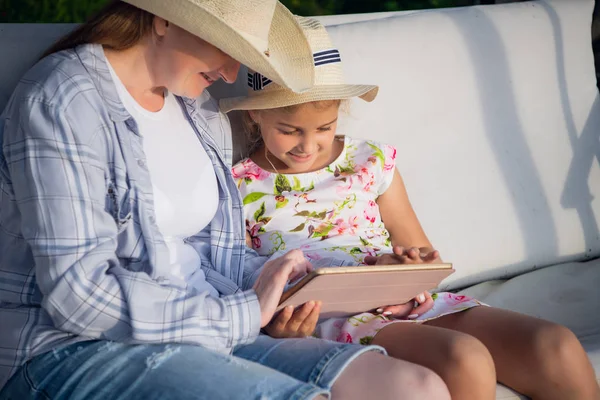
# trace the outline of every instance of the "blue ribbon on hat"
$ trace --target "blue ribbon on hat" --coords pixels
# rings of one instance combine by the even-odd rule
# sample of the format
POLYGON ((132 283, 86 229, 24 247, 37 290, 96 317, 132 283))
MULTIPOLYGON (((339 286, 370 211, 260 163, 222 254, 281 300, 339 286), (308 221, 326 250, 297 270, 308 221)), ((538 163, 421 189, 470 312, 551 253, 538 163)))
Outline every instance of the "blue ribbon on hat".
MULTIPOLYGON (((313 54, 315 68, 321 66, 334 63, 341 63, 341 57, 339 51, 336 49, 326 50, 317 52, 313 54)), ((272 82, 270 79, 257 72, 252 73, 248 73, 248 86, 255 91, 262 90, 272 82)))

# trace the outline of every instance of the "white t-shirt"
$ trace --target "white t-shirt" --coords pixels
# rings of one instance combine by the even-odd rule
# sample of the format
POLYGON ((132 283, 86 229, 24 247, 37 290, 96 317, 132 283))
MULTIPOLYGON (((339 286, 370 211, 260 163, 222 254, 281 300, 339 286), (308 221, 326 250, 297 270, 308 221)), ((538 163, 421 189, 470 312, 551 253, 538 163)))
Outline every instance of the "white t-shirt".
POLYGON ((205 274, 200 268, 200 257, 193 247, 185 243, 184 239, 197 233, 209 224, 216 212, 218 205, 218 189, 216 176, 212 163, 195 132, 174 95, 170 93, 166 94, 163 108, 156 112, 149 111, 140 106, 130 94, 107 61, 114 82, 123 105, 136 121, 140 134, 143 138, 143 146, 153 188, 156 222, 169 250, 171 269, 169 279, 190 284, 202 292, 209 291, 211 296, 219 297, 217 290, 205 280, 205 274))

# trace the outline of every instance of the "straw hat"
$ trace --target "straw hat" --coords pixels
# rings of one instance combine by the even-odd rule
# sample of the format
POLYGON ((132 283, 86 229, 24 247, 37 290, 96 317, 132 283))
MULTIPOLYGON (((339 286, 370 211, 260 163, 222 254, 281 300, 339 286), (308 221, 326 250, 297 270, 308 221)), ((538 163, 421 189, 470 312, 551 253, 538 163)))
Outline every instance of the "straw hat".
POLYGON ((267 76, 274 81, 295 91, 301 91, 311 88, 314 82, 314 70, 312 53, 301 28, 289 10, 276 0, 122 0, 175 24, 213 45, 243 64, 267 76))
POLYGON ((244 97, 225 98, 220 100, 220 107, 223 112, 228 112, 234 110, 252 110, 277 108, 315 101, 344 99, 359 97, 368 102, 372 101, 377 96, 378 86, 370 85, 358 85, 346 84, 343 75, 341 58, 338 50, 334 48, 326 29, 315 19, 296 16, 307 38, 313 53, 315 70, 315 86, 311 89, 300 94, 292 92, 274 82, 259 72, 249 70, 248 77, 248 95, 244 97))

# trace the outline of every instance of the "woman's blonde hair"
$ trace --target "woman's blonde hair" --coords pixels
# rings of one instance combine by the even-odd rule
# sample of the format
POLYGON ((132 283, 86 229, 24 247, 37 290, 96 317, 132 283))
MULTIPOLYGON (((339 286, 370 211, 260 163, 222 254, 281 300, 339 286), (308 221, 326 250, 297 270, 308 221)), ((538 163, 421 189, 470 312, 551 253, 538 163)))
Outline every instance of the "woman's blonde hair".
POLYGON ((154 15, 122 1, 114 0, 76 29, 61 38, 43 53, 42 58, 53 53, 76 47, 83 44, 100 44, 114 50, 125 50, 135 45, 152 30, 153 26, 154 15))
MULTIPOLYGON (((242 117, 243 129, 249 145, 249 151, 248 155, 250 155, 261 147, 263 143, 259 124, 254 121, 250 115, 249 111, 245 110, 242 117)), ((340 108, 346 106, 346 101, 337 99, 335 100, 323 100, 277 108, 261 110, 251 110, 256 115, 271 112, 281 112, 291 114, 295 112, 299 108, 307 104, 310 104, 319 110, 325 110, 334 106, 340 108)))

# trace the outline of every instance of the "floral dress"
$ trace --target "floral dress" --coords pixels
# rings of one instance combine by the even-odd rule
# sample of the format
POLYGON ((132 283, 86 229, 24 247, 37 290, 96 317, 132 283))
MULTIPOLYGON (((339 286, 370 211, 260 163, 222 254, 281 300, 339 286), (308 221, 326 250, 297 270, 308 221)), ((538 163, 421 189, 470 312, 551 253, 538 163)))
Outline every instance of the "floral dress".
MULTIPOLYGON (((280 174, 268 172, 249 159, 245 159, 234 166, 232 171, 242 195, 246 219, 246 228, 252 240, 252 247, 261 255, 267 255, 276 258, 293 249, 302 249, 306 258, 317 268, 362 265, 366 255, 379 255, 392 252, 390 236, 383 223, 376 200, 391 184, 395 169, 396 148, 388 145, 345 137, 336 137, 344 142, 343 150, 334 162, 325 168, 313 172, 296 174, 280 174)), ((481 304, 475 299, 450 293, 438 293, 434 296, 434 308, 414 320, 392 319, 368 312, 348 318, 334 318, 319 322, 316 333, 319 337, 344 342, 369 343, 378 330, 391 323, 402 322, 423 322, 440 316, 465 310, 481 304)))

